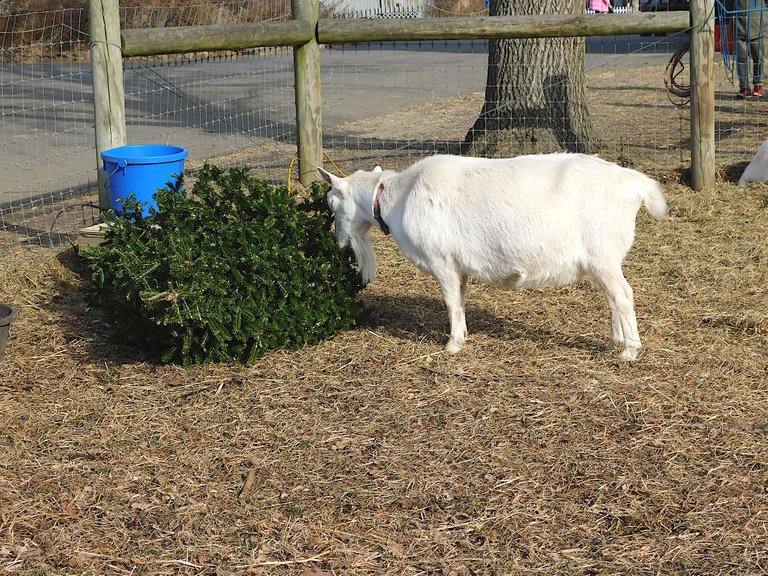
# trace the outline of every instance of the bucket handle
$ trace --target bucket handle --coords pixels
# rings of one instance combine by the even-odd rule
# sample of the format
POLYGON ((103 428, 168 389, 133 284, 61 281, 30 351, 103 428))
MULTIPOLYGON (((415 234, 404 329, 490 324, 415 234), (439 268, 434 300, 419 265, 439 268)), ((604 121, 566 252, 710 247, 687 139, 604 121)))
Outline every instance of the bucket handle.
POLYGON ((110 186, 110 180, 113 175, 119 170, 126 167, 128 165, 128 161, 123 158, 117 159, 117 166, 112 172, 107 175, 106 180, 106 187, 109 188, 110 186))

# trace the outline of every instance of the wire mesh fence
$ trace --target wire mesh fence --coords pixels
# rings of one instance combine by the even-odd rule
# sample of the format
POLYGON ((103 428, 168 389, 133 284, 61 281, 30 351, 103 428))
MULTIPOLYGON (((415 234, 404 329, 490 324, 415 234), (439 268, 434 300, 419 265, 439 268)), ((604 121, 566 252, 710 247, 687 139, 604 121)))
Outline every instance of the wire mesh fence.
MULTIPOLYGON (((82 8, 29 14, 0 16, 0 129, 3 137, 3 154, 0 160, 0 246, 22 242, 58 247, 98 219, 92 81, 88 52, 87 13, 82 8)), ((483 106, 488 70, 488 42, 482 41, 371 43, 323 47, 321 57, 325 157, 346 173, 378 164, 397 170, 428 154, 461 151, 461 144, 483 106)), ((206 161, 224 166, 249 165, 256 175, 278 182, 295 181, 296 130, 292 49, 266 48, 252 50, 124 59, 127 135, 129 144, 155 143, 181 145, 190 151, 186 166, 192 172, 206 161)), ((599 155, 654 173, 683 170, 689 166, 689 108, 666 93, 664 77, 671 54, 688 39, 684 34, 655 37, 627 36, 587 38, 585 66, 590 111, 600 140, 599 155)), ((748 161, 765 135, 765 103, 760 99, 740 101, 721 60, 716 67, 718 164, 723 167, 748 161)), ((284 0, 256 4, 245 1, 186 6, 128 6, 121 10, 121 27, 137 28, 289 19, 291 6, 284 0)), ((530 142, 523 153, 550 152, 541 143, 530 142)), ((337 7, 324 7, 327 16, 344 17, 350 15, 337 7)), ((680 74, 687 74, 687 60, 682 58, 680 74)), ((441 4, 446 13, 453 10, 449 4, 441 4)))
MULTIPOLYGON (((100 161, 95 150, 93 94, 88 31, 88 13, 83 7, 63 10, 18 14, 0 12, 0 126, 4 151, 0 160, 0 245, 21 242, 55 247, 72 240, 78 230, 99 220, 96 167, 100 161)), ((129 143, 179 143, 190 150, 190 166, 192 170, 206 160, 247 164, 267 169, 275 163, 277 149, 288 155, 288 162, 279 161, 281 169, 290 163, 290 151, 295 149, 292 61, 289 47, 226 53, 195 54, 176 57, 136 58, 124 60, 127 137, 129 143)), ((211 2, 193 5, 155 6, 140 5, 121 8, 121 28, 216 24, 290 19, 290 3, 276 0, 269 2, 211 2)))
POLYGON ((288 166, 296 142, 292 57, 290 49, 258 49, 244 53, 200 55, 187 59, 133 59, 125 61, 126 113, 126 130, 129 143, 154 142, 181 145, 190 151, 189 167, 194 170, 205 160, 225 165, 246 164, 268 171, 288 166), (288 162, 277 159, 287 156, 288 162))
POLYGON ((0 129, 3 151, 0 161, 0 227, 5 241, 34 239, 41 244, 58 245, 62 240, 55 232, 93 218, 94 208, 82 205, 91 200, 87 192, 92 186, 96 161, 94 149, 91 69, 87 57, 87 25, 83 10, 55 11, 1 16, 0 21, 0 129))
MULTIPOLYGON (((398 168, 426 154, 461 152, 463 142, 483 107, 487 77, 488 53, 486 42, 381 43, 331 49, 322 59, 329 69, 323 88, 326 105, 324 111, 325 149, 336 157, 350 156, 353 160, 347 169, 356 169, 358 160, 398 168), (332 107, 335 102, 347 99, 351 93, 359 94, 354 108, 345 107, 339 117, 332 107)), ((689 134, 688 110, 676 106, 666 97, 662 75, 670 53, 686 38, 670 37, 661 39, 617 38, 598 38, 587 41, 586 69, 590 108, 599 133, 601 154, 613 160, 631 157, 630 149, 642 150, 640 161, 647 158, 646 166, 651 169, 672 168, 687 164, 688 159, 685 141, 689 134)), ((545 153, 554 151, 543 142, 530 141, 521 149, 520 153, 545 153)))

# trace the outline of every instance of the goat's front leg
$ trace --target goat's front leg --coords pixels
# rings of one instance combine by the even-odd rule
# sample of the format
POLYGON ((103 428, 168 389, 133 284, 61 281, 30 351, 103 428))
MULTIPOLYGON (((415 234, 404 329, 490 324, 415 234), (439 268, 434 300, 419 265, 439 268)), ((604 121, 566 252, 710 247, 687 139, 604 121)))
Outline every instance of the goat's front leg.
POLYGON ((465 295, 466 291, 467 277, 454 272, 446 272, 436 277, 441 288, 446 306, 449 314, 450 330, 450 337, 445 350, 451 353, 458 353, 461 349, 466 339, 467 333, 465 314, 465 295))

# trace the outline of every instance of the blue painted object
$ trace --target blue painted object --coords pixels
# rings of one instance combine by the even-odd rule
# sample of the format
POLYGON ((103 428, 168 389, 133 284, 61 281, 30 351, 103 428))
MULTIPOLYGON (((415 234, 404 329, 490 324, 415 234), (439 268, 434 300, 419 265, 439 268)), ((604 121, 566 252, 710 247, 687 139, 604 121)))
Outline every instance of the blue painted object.
POLYGON ((157 190, 166 187, 169 182, 174 182, 184 172, 184 160, 189 153, 186 149, 178 146, 150 144, 148 145, 129 145, 111 149, 101 153, 109 191, 111 207, 121 213, 123 209, 122 201, 133 193, 139 202, 146 203, 141 211, 144 216, 148 215, 150 207, 156 207, 154 196, 157 190))

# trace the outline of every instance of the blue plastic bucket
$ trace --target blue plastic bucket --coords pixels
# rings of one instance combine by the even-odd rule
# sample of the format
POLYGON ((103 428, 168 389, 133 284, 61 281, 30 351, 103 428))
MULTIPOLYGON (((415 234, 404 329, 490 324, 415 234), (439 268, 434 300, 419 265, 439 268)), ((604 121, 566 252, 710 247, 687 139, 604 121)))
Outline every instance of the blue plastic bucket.
POLYGON ((133 193, 139 202, 147 203, 142 210, 143 215, 148 215, 150 207, 156 207, 154 195, 158 189, 165 188, 169 182, 173 183, 184 172, 184 160, 189 153, 186 149, 178 146, 149 144, 150 145, 129 145, 111 149, 101 153, 109 191, 111 207, 121 213, 123 209, 122 201, 133 193))

